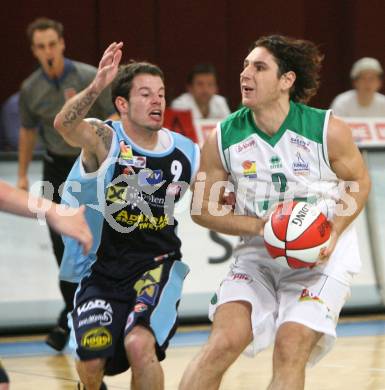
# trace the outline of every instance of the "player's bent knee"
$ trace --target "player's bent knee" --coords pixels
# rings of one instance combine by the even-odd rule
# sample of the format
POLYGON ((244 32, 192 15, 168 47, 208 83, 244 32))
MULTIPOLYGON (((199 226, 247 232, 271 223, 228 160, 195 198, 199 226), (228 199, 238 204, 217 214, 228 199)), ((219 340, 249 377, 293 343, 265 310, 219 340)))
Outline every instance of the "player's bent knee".
POLYGON ((275 359, 276 359, 283 364, 288 365, 298 364, 305 365, 314 346, 321 335, 321 334, 302 327, 298 327, 290 332, 278 332, 278 334, 275 343, 275 359))
POLYGON ((294 340, 289 340, 282 338, 277 338, 275 343, 275 347, 274 354, 275 358, 280 364, 291 365, 300 363, 304 358, 296 350, 298 346, 294 340))
POLYGON ((211 337, 208 344, 204 348, 204 355, 208 361, 221 361, 225 362, 233 360, 242 352, 244 348, 238 343, 238 338, 224 335, 219 334, 211 337))
POLYGON ((80 376, 94 376, 103 372, 104 371, 105 361, 104 359, 94 359, 90 360, 77 361, 76 366, 80 376))
POLYGON ((145 328, 139 327, 135 327, 125 338, 124 343, 127 354, 131 364, 145 360, 152 359, 155 354, 155 339, 151 332, 145 328))

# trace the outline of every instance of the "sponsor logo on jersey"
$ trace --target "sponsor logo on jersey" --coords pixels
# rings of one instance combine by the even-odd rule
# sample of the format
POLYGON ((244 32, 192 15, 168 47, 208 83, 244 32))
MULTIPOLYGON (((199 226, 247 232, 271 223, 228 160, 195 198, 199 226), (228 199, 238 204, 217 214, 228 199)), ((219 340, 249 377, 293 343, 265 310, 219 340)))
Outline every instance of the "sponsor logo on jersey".
POLYGON ((233 275, 232 273, 231 279, 233 280, 246 281, 250 281, 251 279, 249 275, 244 273, 234 273, 233 275))
POLYGON ((247 160, 242 162, 243 174, 245 177, 252 178, 256 178, 257 176, 257 174, 256 161, 253 161, 247 160))
POLYGON ((144 156, 133 156, 134 164, 133 162, 134 167, 139 168, 145 168, 146 166, 146 157, 144 156))
POLYGON ((134 317, 135 313, 133 310, 128 317, 127 320, 125 328, 125 331, 127 331, 132 325, 134 321, 134 317))
POLYGON ((120 158, 119 160, 119 164, 123 166, 133 167, 138 168, 145 168, 146 166, 146 157, 144 156, 134 156, 133 154, 132 158, 126 159, 120 158))
POLYGON ((331 311, 329 307, 327 307, 327 312, 325 316, 325 317, 327 320, 331 320, 336 326, 338 321, 338 317, 336 314, 331 311))
POLYGON ((242 153, 254 148, 256 148, 256 141, 253 139, 248 139, 250 140, 246 140, 241 143, 238 144, 235 149, 237 153, 242 153))
POLYGON ((100 326, 106 326, 111 324, 112 322, 112 315, 110 312, 106 311, 104 313, 100 314, 95 314, 91 315, 84 319, 80 321, 79 322, 78 327, 80 327, 98 322, 100 326))
POLYGON ((156 217, 148 217, 143 214, 138 214, 130 213, 126 210, 122 210, 113 218, 122 225, 131 226, 136 225, 136 228, 143 230, 154 230, 156 231, 161 230, 168 226, 169 222, 169 218, 167 214, 156 217))
POLYGON ((306 288, 302 290, 299 300, 300 302, 311 301, 317 302, 321 304, 324 304, 324 301, 321 299, 315 294, 314 294, 307 289, 306 288))
MULTIPOLYGON (((118 203, 120 204, 128 202, 127 198, 128 190, 127 186, 113 185, 112 185, 107 188, 106 200, 112 203, 118 203)), ((124 173, 126 173, 125 170, 124 173)))
POLYGON ((293 135, 290 139, 290 142, 300 148, 304 150, 305 151, 310 152, 310 147, 309 149, 310 142, 305 140, 302 138, 298 136, 293 137, 293 135))
POLYGON ((141 195, 142 199, 153 206, 158 207, 163 207, 165 203, 165 199, 161 197, 157 197, 152 194, 150 195, 145 193, 141 193, 141 195))
POLYGON ((278 169, 282 168, 282 164, 281 160, 279 156, 272 156, 270 159, 270 169, 278 169))
POLYGON ((79 317, 82 313, 83 313, 93 309, 102 309, 111 313, 113 313, 112 307, 111 307, 110 303, 109 303, 104 300, 100 299, 96 299, 96 300, 89 301, 85 303, 77 308, 77 313, 79 317))
MULTIPOLYGON (((116 185, 112 185, 107 188, 106 200, 112 203, 122 204, 127 203, 127 205, 132 205, 134 206, 145 202, 150 205, 157 207, 163 207, 165 204, 165 197, 158 197, 152 194, 141 192, 135 188, 126 186, 116 185)), ((122 173, 126 173, 125 169, 122 173)))
POLYGON ((163 182, 162 183, 163 175, 163 171, 159 169, 154 171, 150 169, 142 169, 138 174, 138 182, 140 186, 149 186, 147 185, 158 187, 162 186, 163 182))
POLYGON ((98 350, 107 348, 112 345, 112 336, 110 332, 104 327, 98 327, 90 330, 85 333, 82 337, 81 342, 81 346, 86 349, 93 350, 98 350))
POLYGON ((134 162, 132 148, 130 145, 126 145, 123 140, 120 143, 120 159, 119 159, 122 163, 123 164, 133 165, 134 162))
POLYGON ((149 307, 145 304, 140 302, 141 303, 136 304, 134 308, 134 311, 137 313, 143 312, 147 310, 148 308, 149 307))
POLYGON ((297 161, 293 162, 293 170, 295 175, 308 175, 310 171, 309 167, 309 163, 304 160, 301 155, 300 152, 297 152, 296 157, 297 157, 297 161))
POLYGON ((134 288, 137 292, 137 301, 145 304, 154 305, 157 297, 159 293, 160 288, 158 283, 160 282, 162 273, 163 265, 160 266, 143 274, 141 278, 135 283, 134 288))
POLYGON ((172 256, 175 256, 175 252, 173 252, 175 251, 164 254, 154 257, 154 261, 157 262, 163 261, 172 256))

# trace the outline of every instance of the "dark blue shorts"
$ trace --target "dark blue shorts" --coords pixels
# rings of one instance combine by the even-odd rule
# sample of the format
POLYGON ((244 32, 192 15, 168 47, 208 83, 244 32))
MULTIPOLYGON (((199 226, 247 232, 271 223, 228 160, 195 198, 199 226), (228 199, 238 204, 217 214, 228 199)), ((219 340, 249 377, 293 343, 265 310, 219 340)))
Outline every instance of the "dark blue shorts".
POLYGON ((2 366, 1 361, 0 363, 0 383, 9 383, 9 379, 7 374, 5 370, 2 366))
POLYGON ((77 355, 80 360, 89 360, 97 358, 106 358, 105 375, 112 375, 118 374, 127 370, 129 366, 124 347, 124 338, 132 329, 136 325, 141 325, 147 328, 153 333, 156 340, 156 351, 159 361, 165 359, 165 351, 169 343, 170 338, 174 335, 177 325, 177 309, 182 291, 183 281, 189 270, 187 265, 179 261, 165 261, 156 267, 145 272, 140 277, 133 280, 115 280, 107 279, 100 275, 92 274, 81 281, 78 291, 75 296, 75 306, 70 318, 71 337, 70 346, 76 350, 77 355))

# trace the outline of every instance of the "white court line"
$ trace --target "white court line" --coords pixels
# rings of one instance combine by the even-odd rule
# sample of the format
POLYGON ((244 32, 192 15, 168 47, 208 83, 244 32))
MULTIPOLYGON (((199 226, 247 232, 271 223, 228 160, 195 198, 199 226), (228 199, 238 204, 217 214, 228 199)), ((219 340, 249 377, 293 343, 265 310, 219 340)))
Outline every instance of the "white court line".
MULTIPOLYGON (((370 368, 358 367, 354 367, 354 369, 358 371, 362 370, 366 371, 385 372, 385 368, 370 368)), ((339 365, 323 364, 322 367, 329 368, 339 368, 348 369, 352 369, 352 366, 350 365, 339 365)))

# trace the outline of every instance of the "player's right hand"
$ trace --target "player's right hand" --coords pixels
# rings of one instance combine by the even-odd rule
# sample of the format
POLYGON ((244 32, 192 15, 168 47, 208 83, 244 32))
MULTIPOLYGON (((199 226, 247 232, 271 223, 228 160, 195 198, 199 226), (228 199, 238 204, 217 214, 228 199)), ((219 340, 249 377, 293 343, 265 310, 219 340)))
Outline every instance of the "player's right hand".
POLYGON ((113 42, 105 51, 100 61, 97 73, 95 78, 93 82, 95 88, 100 92, 110 84, 115 78, 117 74, 119 66, 120 61, 122 57, 122 52, 123 42, 118 42, 120 43, 113 42))

